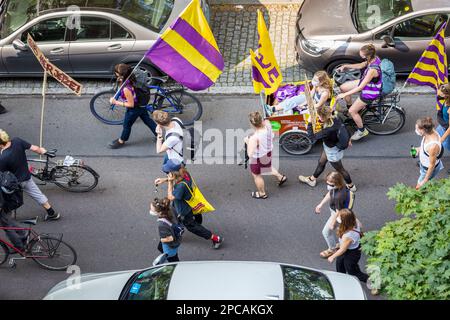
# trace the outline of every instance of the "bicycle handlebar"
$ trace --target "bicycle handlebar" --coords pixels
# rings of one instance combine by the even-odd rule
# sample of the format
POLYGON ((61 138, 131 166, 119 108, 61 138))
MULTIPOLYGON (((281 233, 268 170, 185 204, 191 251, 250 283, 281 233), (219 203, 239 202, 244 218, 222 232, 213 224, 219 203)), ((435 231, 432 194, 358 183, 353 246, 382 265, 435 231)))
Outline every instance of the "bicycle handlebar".
POLYGON ((47 150, 47 152, 43 155, 49 156, 47 157, 52 158, 56 157, 56 155, 57 149, 50 149, 52 150, 47 150))

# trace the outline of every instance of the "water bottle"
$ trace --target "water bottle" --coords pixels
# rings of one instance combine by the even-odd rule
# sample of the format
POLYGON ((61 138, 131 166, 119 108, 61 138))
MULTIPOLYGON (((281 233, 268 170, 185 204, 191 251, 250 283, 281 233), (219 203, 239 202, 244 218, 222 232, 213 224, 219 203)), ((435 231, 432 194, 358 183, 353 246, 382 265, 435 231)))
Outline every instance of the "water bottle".
POLYGON ((417 154, 417 152, 416 148, 412 145, 411 144, 410 154, 412 158, 416 158, 417 154))

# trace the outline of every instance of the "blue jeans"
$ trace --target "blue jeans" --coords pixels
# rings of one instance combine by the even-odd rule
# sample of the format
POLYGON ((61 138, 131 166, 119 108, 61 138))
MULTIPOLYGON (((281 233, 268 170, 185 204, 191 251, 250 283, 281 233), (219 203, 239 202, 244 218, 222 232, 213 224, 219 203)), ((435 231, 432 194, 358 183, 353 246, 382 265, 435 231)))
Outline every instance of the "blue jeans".
MULTIPOLYGON (((446 149, 450 151, 450 137, 448 137, 442 144, 442 146, 446 149)), ((440 125, 436 128, 436 129, 439 134, 441 137, 445 134, 446 130, 445 128, 440 125)))
POLYGON ((128 108, 125 115, 122 134, 120 139, 123 141, 128 141, 131 133, 131 129, 133 125, 138 118, 141 118, 144 123, 152 132, 156 137, 156 124, 150 117, 146 108, 142 107, 134 107, 132 108, 128 108))
MULTIPOLYGON (((435 168, 429 180, 430 180, 437 176, 439 173, 444 167, 441 160, 439 163, 435 168)), ((427 172, 427 170, 421 163, 420 165, 420 175, 418 181, 418 183, 424 180, 427 172)))
POLYGON ((288 98, 280 103, 278 106, 283 108, 283 112, 286 112, 284 113, 291 111, 296 107, 305 103, 306 103, 306 98, 304 94, 300 94, 300 95, 289 98, 288 98))

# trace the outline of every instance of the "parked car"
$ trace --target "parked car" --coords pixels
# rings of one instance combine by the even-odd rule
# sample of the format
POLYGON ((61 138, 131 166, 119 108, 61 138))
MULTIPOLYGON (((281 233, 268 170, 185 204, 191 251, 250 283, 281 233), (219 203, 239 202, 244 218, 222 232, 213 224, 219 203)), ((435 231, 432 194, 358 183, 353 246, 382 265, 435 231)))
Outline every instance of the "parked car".
POLYGON ((312 269, 293 265, 265 262, 207 261, 209 262, 184 262, 164 264, 144 270, 82 275, 78 282, 74 280, 64 281, 57 285, 45 296, 45 300, 169 300, 306 300, 366 300, 365 294, 357 278, 345 274, 312 269))
MULTIPOLYGON (((298 14, 296 46, 298 63, 311 72, 319 70, 327 70, 330 74, 342 64, 362 62, 358 51, 364 44, 373 43, 380 57, 390 59, 394 64, 398 74, 408 74, 413 68, 433 37, 445 21, 449 21, 450 11, 450 2, 446 0, 425 1, 421 0, 336 0, 331 2, 327 0, 305 0, 298 14)), ((450 55, 450 22, 446 30, 446 39, 447 55, 450 55)))
MULTIPOLYGON (((45 1, 27 0, 0 0, 0 76, 25 77, 42 76, 42 68, 27 45, 27 34, 30 33, 40 48, 50 61, 67 73, 75 77, 98 78, 110 78, 113 73, 113 66, 119 63, 136 64, 164 30, 172 23, 190 2, 190 0, 85 0, 49 0, 45 1)), ((158 72, 147 59, 140 69, 149 76, 158 72)), ((207 1, 202 0, 202 5, 207 17, 209 17, 209 7, 207 1)))

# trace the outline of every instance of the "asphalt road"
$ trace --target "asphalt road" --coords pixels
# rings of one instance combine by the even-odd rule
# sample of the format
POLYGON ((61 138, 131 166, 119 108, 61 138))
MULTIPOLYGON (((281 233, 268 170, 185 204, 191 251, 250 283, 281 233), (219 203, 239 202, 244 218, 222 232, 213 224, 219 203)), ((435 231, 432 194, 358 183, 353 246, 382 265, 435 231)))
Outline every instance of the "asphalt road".
MULTIPOLYGON (((63 217, 57 222, 41 222, 35 229, 41 232, 64 233, 64 239, 76 248, 78 255, 77 264, 83 273, 106 272, 148 267, 157 254, 157 234, 155 218, 148 215, 148 201, 156 195, 151 182, 160 175, 161 156, 155 155, 154 141, 149 138, 149 130, 140 123, 135 126, 128 146, 119 150, 109 150, 106 145, 120 134, 120 127, 102 125, 89 112, 89 98, 48 97, 45 117, 44 145, 48 148, 58 148, 60 156, 68 154, 80 156, 102 176, 97 189, 87 194, 67 193, 52 185, 42 186, 43 190, 63 217)), ((221 250, 213 250, 210 243, 187 233, 179 253, 181 260, 249 260, 285 262, 334 271, 334 266, 319 257, 318 253, 326 247, 320 231, 328 217, 326 209, 321 215, 314 215, 313 210, 327 190, 323 181, 314 189, 298 184, 298 174, 311 174, 315 167, 320 149, 316 146, 309 155, 297 158, 280 153, 280 169, 290 180, 280 190, 271 179, 266 178, 270 200, 251 200, 250 194, 255 188, 249 172, 234 164, 191 165, 190 170, 204 194, 218 210, 205 218, 205 225, 226 238, 221 250)), ((421 141, 414 133, 414 124, 417 118, 426 115, 435 116, 433 96, 404 96, 400 104, 407 110, 407 124, 397 135, 384 137, 370 136, 347 151, 344 163, 358 187, 355 211, 367 230, 379 229, 387 221, 399 218, 394 212, 394 203, 385 196, 388 188, 399 182, 414 185, 418 175, 416 164, 409 156, 410 145, 421 141)), ((31 261, 19 261, 16 269, 0 266, 0 299, 40 299, 58 282, 67 278, 69 273, 45 271, 31 261)), ((248 129, 247 113, 258 108, 258 98, 245 96, 234 97, 200 96, 204 106, 203 129, 248 129)), ((21 97, 4 98, 2 102, 10 112, 0 116, 0 127, 8 131, 11 136, 19 136, 35 144, 39 143, 40 97, 21 97)), ((43 210, 26 197, 26 204, 17 212, 20 218, 30 218, 43 214, 43 210)), ((214 154, 221 160, 223 155, 232 163, 235 154, 222 152, 219 147, 214 154)), ((443 160, 446 167, 450 167, 450 158, 443 160)), ((164 195, 161 188, 158 195, 164 195)))

